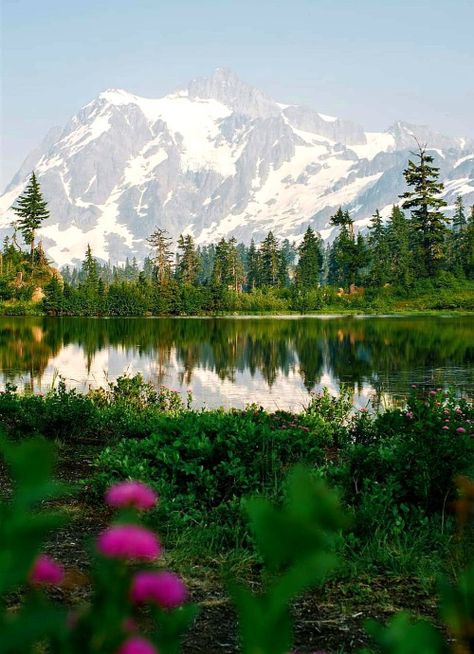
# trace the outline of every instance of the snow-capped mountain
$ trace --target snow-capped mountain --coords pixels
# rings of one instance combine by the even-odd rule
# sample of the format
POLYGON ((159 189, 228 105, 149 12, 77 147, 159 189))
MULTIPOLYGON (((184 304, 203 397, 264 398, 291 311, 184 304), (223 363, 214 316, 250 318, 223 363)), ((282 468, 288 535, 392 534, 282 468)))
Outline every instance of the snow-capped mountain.
POLYGON ((169 231, 172 236, 188 231, 201 243, 235 235, 239 241, 259 240, 271 228, 279 238, 298 238, 311 223, 325 238, 329 236, 328 218, 341 205, 350 210, 359 227, 366 225, 377 207, 386 215, 404 188, 402 171, 415 144, 413 135, 436 151, 449 206, 460 193, 468 204, 474 203, 474 142, 437 134, 426 128, 399 122, 383 133, 365 132, 361 126, 299 106, 278 103, 225 69, 217 69, 210 78, 193 80, 188 86, 160 99, 145 99, 121 90, 107 90, 80 110, 65 127, 52 129, 38 148, 29 155, 0 198, 0 235, 5 234, 14 214, 9 209, 21 192, 32 170, 36 170, 52 215, 41 231, 44 248, 58 265, 81 259, 89 242, 96 256, 116 262, 134 255, 141 259, 147 250, 145 239, 157 225, 169 231))

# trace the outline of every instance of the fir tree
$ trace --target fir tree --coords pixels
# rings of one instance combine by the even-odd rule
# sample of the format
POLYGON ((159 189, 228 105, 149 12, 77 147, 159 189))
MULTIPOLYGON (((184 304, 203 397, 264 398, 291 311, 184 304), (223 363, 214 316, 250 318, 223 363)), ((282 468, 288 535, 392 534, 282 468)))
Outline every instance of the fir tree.
POLYGON ((413 154, 418 158, 418 162, 409 161, 407 167, 403 173, 408 186, 414 188, 399 196, 404 200, 402 208, 411 210, 411 224, 413 229, 418 236, 424 265, 424 273, 429 276, 433 276, 439 268, 443 258, 444 250, 443 246, 448 220, 440 210, 447 204, 440 196, 444 188, 443 184, 438 181, 439 175, 439 169, 433 165, 434 157, 428 154, 424 146, 419 145, 419 151, 413 154))
POLYGON ((390 281, 390 277, 388 265, 388 258, 389 254, 387 234, 381 215, 378 209, 372 217, 369 229, 368 245, 370 256, 370 265, 369 280, 372 285, 379 287, 390 281))
POLYGON ((362 241, 356 241, 353 222, 348 211, 343 211, 340 207, 335 215, 330 218, 330 225, 340 227, 339 232, 334 241, 330 250, 328 275, 330 283, 343 288, 347 288, 356 283, 359 277, 359 269, 361 265, 362 251, 362 241))
POLYGON ((181 283, 191 285, 196 283, 199 271, 199 259, 195 248, 194 241, 191 235, 181 235, 178 240, 178 252, 176 274, 177 278, 181 283))
POLYGON ((269 286, 271 287, 278 286, 279 282, 279 274, 281 271, 280 255, 277 241, 271 230, 260 246, 259 252, 260 262, 260 282, 262 286, 269 286))
POLYGON ((56 275, 53 275, 48 283, 44 287, 44 297, 42 301, 43 309, 47 314, 57 315, 62 313, 64 305, 63 288, 56 275))
POLYGON ((152 249, 152 253, 151 260, 154 266, 155 279, 160 286, 166 283, 171 278, 172 270, 172 264, 173 258, 171 250, 171 238, 167 236, 167 231, 160 228, 157 228, 147 239, 152 249))
POLYGON ((254 241, 252 238, 247 254, 247 288, 250 290, 254 289, 260 285, 260 258, 254 241))
POLYGON ((462 232, 463 236, 462 243, 464 273, 468 279, 474 279, 474 204, 471 207, 470 213, 465 230, 462 232))
POLYGON ((323 254, 320 236, 316 235, 313 229, 309 226, 306 231, 302 242, 298 249, 299 259, 296 268, 296 284, 302 288, 310 288, 315 286, 319 283, 323 262, 323 254))
POLYGON ((233 236, 228 243, 227 256, 227 264, 229 272, 230 281, 235 292, 238 293, 242 291, 242 287, 245 279, 244 267, 237 244, 236 240, 233 236))
POLYGON ((25 243, 30 246, 30 252, 32 264, 34 263, 35 240, 36 232, 40 227, 43 221, 49 217, 49 212, 47 204, 42 195, 38 181, 34 172, 32 172, 29 182, 23 194, 19 196, 15 205, 11 208, 18 217, 17 225, 22 234, 25 243))
POLYGON ((452 221, 453 229, 454 232, 460 232, 464 230, 467 226, 467 222, 464 205, 463 201, 462 196, 457 196, 455 203, 455 210, 452 221))
POLYGON ((449 235, 447 247, 448 268, 457 276, 464 276, 464 262, 466 258, 466 241, 465 234, 467 222, 463 200, 461 196, 458 196, 455 201, 455 210, 452 221, 452 230, 449 235))
POLYGON ((414 274, 413 267, 413 253, 410 240, 411 231, 408 221, 398 205, 394 205, 386 228, 386 233, 388 253, 387 265, 389 272, 389 281, 395 285, 407 288, 412 283, 414 274))

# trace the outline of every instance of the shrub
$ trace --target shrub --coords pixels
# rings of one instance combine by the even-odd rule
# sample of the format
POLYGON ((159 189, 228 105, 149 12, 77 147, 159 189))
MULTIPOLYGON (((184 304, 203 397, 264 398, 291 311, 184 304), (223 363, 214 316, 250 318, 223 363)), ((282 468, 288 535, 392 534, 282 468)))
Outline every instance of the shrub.
POLYGON ((245 411, 186 412, 176 416, 162 416, 155 424, 155 433, 141 441, 126 439, 105 450, 99 458, 99 473, 96 486, 101 490, 115 480, 126 478, 142 478, 159 493, 161 499, 156 518, 160 524, 167 524, 174 528, 193 525, 211 526, 226 540, 241 541, 243 529, 240 514, 241 498, 250 493, 257 493, 279 498, 285 473, 289 465, 298 462, 306 462, 312 465, 321 465, 325 458, 322 443, 327 437, 322 434, 322 440, 297 418, 284 413, 269 415, 263 411, 250 409, 245 411))

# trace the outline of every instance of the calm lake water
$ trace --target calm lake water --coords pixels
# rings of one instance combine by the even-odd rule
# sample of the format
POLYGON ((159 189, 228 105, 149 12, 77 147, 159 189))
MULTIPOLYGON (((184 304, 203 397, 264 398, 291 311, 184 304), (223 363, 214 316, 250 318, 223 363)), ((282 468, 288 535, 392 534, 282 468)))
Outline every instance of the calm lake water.
POLYGON ((124 373, 142 373, 145 379, 180 391, 184 396, 188 388, 192 390, 195 406, 243 406, 252 401, 270 409, 285 408, 300 409, 308 400, 308 393, 326 386, 336 394, 342 382, 355 390, 355 405, 364 406, 371 400, 387 406, 402 401, 412 383, 428 386, 456 385, 459 391, 474 395, 474 317, 445 318, 441 317, 345 317, 231 318, 212 319, 198 318, 131 318, 127 319, 59 318, 0 318, 0 387, 10 382, 35 392, 46 392, 59 374, 66 380, 67 385, 82 390, 102 385, 124 373))

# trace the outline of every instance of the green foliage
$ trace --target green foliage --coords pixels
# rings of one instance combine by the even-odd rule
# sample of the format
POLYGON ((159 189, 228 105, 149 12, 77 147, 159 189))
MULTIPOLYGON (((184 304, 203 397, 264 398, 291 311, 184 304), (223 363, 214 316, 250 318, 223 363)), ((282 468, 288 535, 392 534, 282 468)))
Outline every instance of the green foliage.
POLYGON ((164 415, 155 422, 153 435, 140 440, 126 439, 106 449, 99 458, 98 488, 102 489, 117 479, 138 478, 147 481, 160 495, 161 500, 156 512, 156 520, 174 530, 191 525, 204 529, 212 526, 213 538, 238 545, 245 536, 240 514, 241 501, 245 495, 257 492, 272 497, 280 497, 285 470, 291 464, 305 461, 314 465, 323 462, 322 442, 330 439, 330 425, 320 425, 320 435, 315 436, 299 419, 284 413, 269 415, 260 410, 249 409, 244 411, 185 412, 174 417, 164 415))
POLYGON ((38 181, 34 172, 32 172, 29 182, 23 194, 18 197, 15 204, 12 209, 18 218, 18 227, 22 234, 25 243, 30 246, 32 263, 34 262, 35 242, 36 231, 38 230, 45 219, 49 218, 49 212, 47 204, 42 195, 38 181))
POLYGON ((444 257, 443 244, 446 237, 446 225, 449 221, 440 210, 448 204, 440 197, 444 189, 444 185, 438 181, 439 175, 439 169, 433 165, 434 157, 428 153, 425 147, 420 145, 416 155, 418 162, 409 161, 404 173, 407 185, 413 188, 400 196, 403 200, 402 209, 410 209, 412 214, 411 225, 415 237, 414 242, 421 257, 419 272, 424 276, 433 276, 439 268, 444 257))
POLYGON ((289 610, 290 603, 306 589, 322 583, 328 574, 336 565, 335 546, 346 520, 338 504, 335 494, 328 489, 321 480, 316 480, 309 471, 297 466, 288 477, 284 502, 281 507, 276 507, 266 499, 259 497, 247 501, 245 506, 250 522, 250 527, 263 560, 265 571, 272 573, 272 579, 263 592, 255 593, 240 585, 233 583, 230 590, 238 612, 241 645, 243 654, 287 654, 293 645, 292 625, 289 610))
MULTIPOLYGON (((129 634, 137 633, 138 610, 131 596, 132 578, 139 568, 137 562, 116 558, 106 552, 94 552, 91 576, 93 591, 89 603, 71 613, 50 600, 44 592, 44 586, 61 584, 50 579, 31 577, 34 564, 40 553, 47 535, 64 523, 64 517, 38 508, 44 500, 56 499, 65 489, 51 480, 54 458, 53 446, 40 439, 33 439, 14 446, 2 441, 1 452, 12 473, 14 488, 12 500, 0 502, 0 623, 1 637, 0 652, 7 654, 45 650, 53 654, 116 653, 129 634), (14 612, 7 610, 8 593, 24 591, 24 598, 19 609, 14 612)), ((182 637, 196 614, 196 608, 191 605, 167 609, 152 603, 149 610, 154 626, 147 638, 164 654, 178 654, 182 637)), ((126 526, 141 524, 141 516, 135 508, 123 507, 114 520, 114 524, 126 526)))

